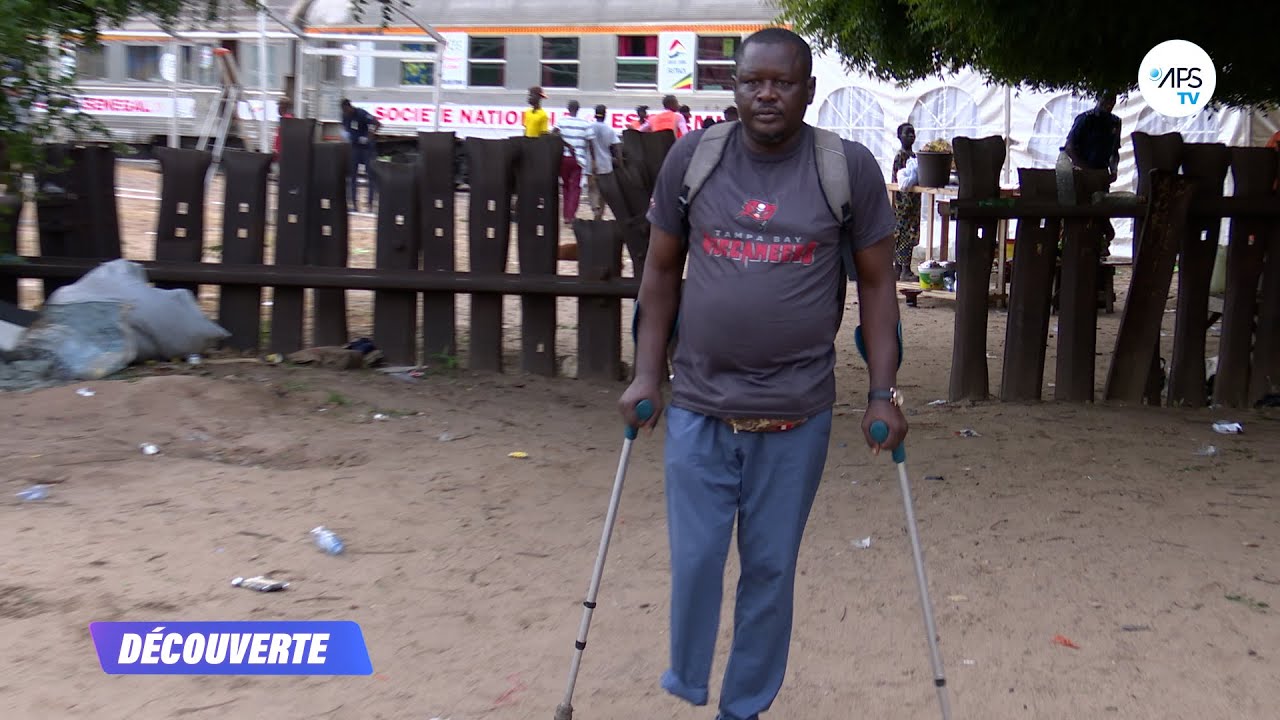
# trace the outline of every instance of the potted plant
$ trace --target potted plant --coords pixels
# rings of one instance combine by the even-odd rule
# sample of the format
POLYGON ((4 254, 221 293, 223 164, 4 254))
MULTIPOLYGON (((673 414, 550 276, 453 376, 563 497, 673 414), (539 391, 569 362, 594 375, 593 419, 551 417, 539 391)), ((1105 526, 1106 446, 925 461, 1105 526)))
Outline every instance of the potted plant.
POLYGON ((953 160, 953 152, 951 144, 942 138, 929 141, 917 154, 918 174, 918 184, 923 187, 944 187, 949 184, 950 177, 953 160))

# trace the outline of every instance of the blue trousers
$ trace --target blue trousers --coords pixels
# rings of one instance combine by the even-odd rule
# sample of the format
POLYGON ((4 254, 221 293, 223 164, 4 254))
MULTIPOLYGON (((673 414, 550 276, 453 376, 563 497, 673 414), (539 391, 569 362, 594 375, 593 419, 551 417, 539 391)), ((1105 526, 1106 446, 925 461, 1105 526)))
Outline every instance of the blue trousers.
POLYGON ((373 165, 377 159, 376 148, 372 143, 365 145, 350 143, 349 185, 349 202, 352 209, 358 208, 358 170, 360 166, 364 166, 368 182, 368 198, 369 208, 372 209, 374 199, 377 189, 377 180, 373 165))
POLYGON ((754 720, 770 707, 784 680, 792 629, 794 584, 799 547, 826 460, 831 427, 830 410, 789 431, 772 433, 736 433, 721 420, 672 406, 667 409, 665 451, 666 493, 672 577, 670 666, 661 679, 662 688, 694 705, 705 705, 720 618, 725 564, 735 520, 738 525, 738 548, 741 570, 736 594, 733 639, 721 691, 720 720, 754 720))

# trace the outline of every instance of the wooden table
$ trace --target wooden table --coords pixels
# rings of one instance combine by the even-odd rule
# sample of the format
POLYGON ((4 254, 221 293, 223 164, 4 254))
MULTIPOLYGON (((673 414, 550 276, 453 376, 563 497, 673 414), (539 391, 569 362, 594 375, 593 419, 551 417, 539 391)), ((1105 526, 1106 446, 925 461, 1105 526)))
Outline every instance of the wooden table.
MULTIPOLYGON (((934 241, 935 217, 947 218, 948 200, 938 200, 939 197, 951 198, 958 197, 958 185, 950 185, 943 187, 924 187, 916 185, 905 192, 920 193, 925 201, 925 232, 926 260, 931 260, 935 258, 934 241)), ((1003 307, 1006 303, 1006 276, 1005 267, 1007 262, 1008 219, 1000 219, 997 224, 996 232, 998 253, 996 262, 998 303, 1003 307)), ((948 261, 949 251, 950 219, 944 219, 941 224, 941 235, 936 258, 942 262, 948 261)), ((1000 188, 1000 197, 1018 197, 1020 193, 1017 185, 1000 188)), ((885 183, 892 204, 895 199, 895 193, 901 191, 898 183, 885 183)))

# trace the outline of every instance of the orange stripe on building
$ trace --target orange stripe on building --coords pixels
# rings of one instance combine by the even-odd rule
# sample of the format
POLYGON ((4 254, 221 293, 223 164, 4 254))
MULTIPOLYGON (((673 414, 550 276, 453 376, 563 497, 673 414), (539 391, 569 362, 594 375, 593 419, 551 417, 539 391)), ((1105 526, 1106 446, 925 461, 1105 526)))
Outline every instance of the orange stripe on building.
MULTIPOLYGON (((733 24, 643 25, 551 25, 529 26, 435 26, 437 32, 456 32, 474 35, 587 35, 599 34, 618 35, 645 35, 666 32, 692 32, 704 34, 747 34, 776 25, 768 23, 739 23, 733 24)), ((414 26, 390 26, 384 29, 370 26, 313 26, 305 29, 306 34, 321 34, 325 33, 378 36, 425 35, 424 30, 414 26)), ((100 33, 100 41, 125 42, 168 43, 172 38, 124 33, 100 33)), ((790 24, 781 25, 789 28, 790 24)))
MULTIPOLYGON (((641 35, 668 32, 722 33, 735 34, 750 33, 775 25, 768 23, 733 24, 651 25, 555 25, 533 26, 434 26, 437 32, 455 32, 473 35, 581 35, 592 34, 641 35)), ((327 26, 306 28, 308 34, 324 33, 381 35, 424 34, 423 29, 412 26, 392 26, 382 29, 366 26, 327 26)))

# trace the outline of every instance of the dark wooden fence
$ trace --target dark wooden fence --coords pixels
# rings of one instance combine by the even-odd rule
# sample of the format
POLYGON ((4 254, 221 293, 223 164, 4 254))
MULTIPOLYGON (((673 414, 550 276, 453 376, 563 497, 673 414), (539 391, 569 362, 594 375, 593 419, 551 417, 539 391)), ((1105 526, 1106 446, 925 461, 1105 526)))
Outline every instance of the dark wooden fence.
MULTIPOLYGON (((228 149, 220 166, 225 185, 221 263, 202 263, 211 153, 186 149, 158 149, 162 178, 154 261, 142 262, 154 284, 164 287, 220 286, 216 320, 232 334, 225 346, 238 351, 290 353, 308 346, 348 343, 347 290, 373 290, 373 338, 389 363, 406 365, 457 354, 460 329, 455 327, 456 296, 470 294, 469 364, 472 369, 503 372, 503 295, 521 296, 520 370, 541 375, 556 375, 557 297, 578 297, 578 378, 621 379, 622 301, 638 294, 639 277, 623 277, 622 247, 628 246, 638 276, 643 264, 649 229, 643 217, 654 178, 673 136, 628 132, 616 172, 602 184, 616 221, 575 221, 573 229, 578 245, 578 275, 557 274, 560 223, 558 171, 563 144, 559 137, 465 140, 470 170, 469 237, 470 273, 456 270, 454 133, 421 133, 412 162, 375 162, 379 194, 373 269, 349 268, 348 151, 344 143, 315 142, 315 120, 286 118, 282 121, 273 264, 266 264, 271 155, 228 149), (263 333, 262 288, 274 288, 269 328, 263 333), (305 290, 314 289, 311 338, 305 337, 305 290), (505 272, 514 228, 520 273, 505 272)), ((106 260, 121 257, 114 182, 115 156, 108 147, 54 148, 70 161, 58 178, 69 192, 38 198, 39 256, 0 266, 0 298, 16 303, 18 278, 43 278, 45 296, 106 260)), ((0 203, 14 248, 21 204, 0 203)))
MULTIPOLYGON (((556 297, 578 297, 578 377, 621 378, 621 302, 637 295, 648 244, 646 212, 655 177, 674 139, 671 133, 624 132, 621 157, 613 174, 602 177, 602 190, 616 220, 574 222, 579 274, 557 275, 559 223, 557 171, 562 145, 558 137, 465 140, 470 182, 468 237, 455 238, 454 134, 421 132, 413 162, 376 162, 380 193, 374 269, 348 268, 347 147, 316 141, 314 120, 284 119, 273 264, 264 264, 270 156, 228 150, 221 165, 225 180, 222 263, 202 263, 208 152, 163 149, 158 153, 164 176, 154 261, 143 263, 155 283, 170 286, 220 285, 217 321, 232 333, 227 345, 238 350, 288 352, 304 348, 304 290, 315 290, 312 344, 339 344, 349 340, 345 289, 374 291, 374 339, 392 364, 412 364, 457 350, 456 295, 471 295, 469 366, 503 372, 503 295, 521 296, 520 370, 555 375, 556 297), (263 287, 275 289, 266 348, 262 347, 261 303, 263 287), (456 243, 468 242, 470 272, 455 270, 456 243), (513 226, 521 273, 505 273, 513 226), (622 246, 632 257, 634 278, 622 276, 622 246)), ((1002 137, 954 139, 960 188, 950 211, 958 221, 958 287, 949 398, 982 400, 991 395, 986 357, 988 298, 998 219, 1018 218, 1003 368, 998 397, 1006 401, 1041 400, 1054 286, 1059 287, 1055 400, 1094 401, 1099 257, 1103 218, 1136 217, 1134 273, 1103 395, 1109 400, 1162 402, 1156 375, 1160 323, 1176 262, 1179 274, 1175 339, 1167 395, 1170 405, 1241 407, 1280 390, 1280 197, 1275 190, 1280 154, 1273 150, 1184 143, 1180 135, 1133 134, 1140 181, 1137 202, 1094 200, 1107 178, 1099 172, 1076 171, 1073 198, 1061 197, 1054 170, 1020 169, 1021 197, 999 199, 998 177, 1005 153, 1002 137), (1212 398, 1205 390, 1204 367, 1210 281, 1219 226, 1231 223, 1219 368, 1212 398), (1222 197, 1227 173, 1234 178, 1234 196, 1222 197)), ((39 199, 40 256, 0 266, 0 298, 16 303, 18 277, 43 278, 46 292, 121 254, 110 150, 99 147, 60 148, 72 160, 60 180, 71 193, 39 199)), ((0 202, 7 232, 15 235, 20 205, 7 195, 0 202)))
POLYGON ((1075 199, 1059 198, 1055 170, 1019 169, 1020 198, 998 200, 995 174, 1005 157, 1001 137, 954 140, 961 195, 950 210, 958 222, 958 293, 950 400, 985 399, 989 392, 985 345, 988 289, 997 220, 1018 219, 1000 397, 1008 402, 1041 400, 1054 274, 1060 271, 1055 400, 1078 402, 1094 401, 1099 256, 1104 218, 1131 217, 1136 219, 1133 275, 1105 385, 1104 400, 1127 402, 1187 406, 1245 407, 1280 392, 1280 196, 1276 190, 1280 153, 1272 149, 1185 143, 1179 133, 1152 136, 1138 131, 1133 137, 1139 181, 1136 203, 1093 198, 1106 184, 1105 171, 1075 171, 1075 199), (1205 366, 1211 277, 1222 222, 1230 222, 1218 368, 1211 396, 1206 389, 1205 366), (1158 381, 1160 328, 1176 264, 1178 274, 1175 334, 1166 395, 1158 381), (1229 172, 1234 181, 1233 195, 1224 198, 1224 182, 1229 172))

